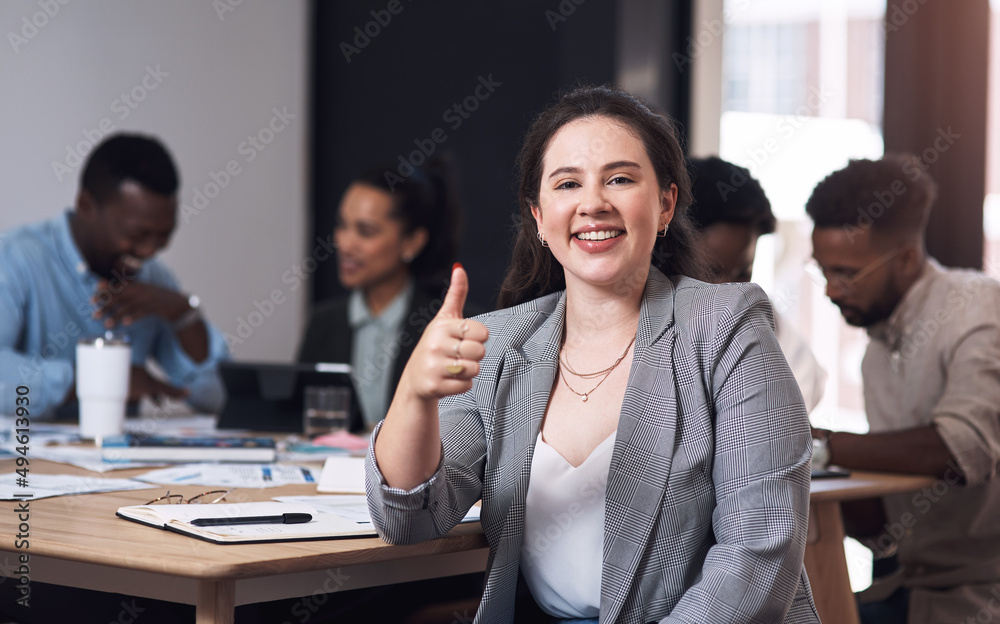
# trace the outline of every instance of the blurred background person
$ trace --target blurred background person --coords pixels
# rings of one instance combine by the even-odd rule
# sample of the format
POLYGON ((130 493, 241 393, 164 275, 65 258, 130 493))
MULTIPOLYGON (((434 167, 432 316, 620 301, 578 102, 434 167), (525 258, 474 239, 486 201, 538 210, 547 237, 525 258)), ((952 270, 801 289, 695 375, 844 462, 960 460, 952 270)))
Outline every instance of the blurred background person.
POLYGON ((179 175, 170 153, 158 139, 144 135, 119 133, 107 137, 86 157, 74 208, 47 220, 21 226, 0 237, 0 387, 11 393, 21 383, 31 388, 34 413, 70 417, 76 416, 75 353, 77 339, 114 330, 129 339, 132 363, 128 399, 133 403, 144 397, 157 401, 166 398, 184 399, 192 409, 208 413, 219 411, 226 397, 216 365, 229 354, 222 334, 202 317, 199 298, 182 290, 172 272, 156 257, 169 244, 176 229, 179 175), (150 373, 147 362, 158 365, 166 379, 150 373))
POLYGON ((451 169, 444 160, 435 160, 406 177, 398 176, 394 165, 375 165, 354 179, 342 196, 333 237, 337 251, 338 275, 341 285, 351 291, 345 296, 318 304, 312 314, 297 356, 300 362, 350 362, 365 423, 369 430, 384 417, 405 364, 425 327, 439 309, 456 254, 459 210, 456 205, 451 169))
POLYGON ((842 504, 846 531, 873 549, 876 580, 860 598, 860 621, 864 624, 935 624, 941 622, 993 621, 1000 583, 1000 381, 1000 283, 978 271, 945 267, 927 253, 925 234, 938 192, 935 182, 915 155, 896 153, 877 160, 855 159, 817 184, 805 207, 814 224, 812 239, 816 274, 825 280, 826 294, 850 325, 865 328, 870 339, 861 365, 865 409, 870 428, 865 434, 815 429, 814 434, 830 463, 856 470, 935 476, 934 488, 842 504))
MULTIPOLYGON (((733 282, 747 282, 751 281, 758 237, 775 232, 776 220, 767 197, 758 181, 752 177, 747 169, 713 156, 714 157, 689 159, 689 169, 693 178, 692 189, 694 200, 689 213, 696 227, 700 230, 713 272, 712 278, 716 283, 733 282)), ((823 396, 827 374, 819 364, 807 343, 786 318, 775 309, 775 331, 781 347, 801 390, 807 409, 811 412, 823 396)))

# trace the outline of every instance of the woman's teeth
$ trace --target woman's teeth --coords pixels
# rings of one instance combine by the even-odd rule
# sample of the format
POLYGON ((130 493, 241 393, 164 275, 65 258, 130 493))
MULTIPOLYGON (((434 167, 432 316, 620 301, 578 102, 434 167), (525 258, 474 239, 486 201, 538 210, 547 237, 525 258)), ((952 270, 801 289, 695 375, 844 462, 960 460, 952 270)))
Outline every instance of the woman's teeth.
POLYGON ((616 230, 612 230, 610 231, 597 231, 583 232, 576 235, 576 237, 580 240, 599 241, 617 237, 623 232, 616 230))

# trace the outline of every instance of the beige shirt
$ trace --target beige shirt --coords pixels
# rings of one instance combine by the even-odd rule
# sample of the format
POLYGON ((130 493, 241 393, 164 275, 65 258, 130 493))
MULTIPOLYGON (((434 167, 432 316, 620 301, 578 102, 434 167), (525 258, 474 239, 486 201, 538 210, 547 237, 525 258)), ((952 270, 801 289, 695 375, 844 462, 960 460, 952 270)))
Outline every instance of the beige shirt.
POLYGON ((911 608, 925 611, 926 621, 946 621, 934 618, 959 616, 964 608, 974 617, 980 604, 985 605, 1000 582, 1000 434, 1000 284, 975 271, 946 269, 930 259, 921 278, 911 287, 889 319, 869 328, 870 342, 862 365, 866 409, 872 433, 934 425, 958 464, 931 487, 919 492, 886 497, 887 533, 901 537, 899 554, 908 586, 934 591, 915 590, 911 608), (972 602, 935 591, 965 586, 959 593, 976 597, 972 602), (960 483, 959 474, 965 474, 966 483, 960 483))

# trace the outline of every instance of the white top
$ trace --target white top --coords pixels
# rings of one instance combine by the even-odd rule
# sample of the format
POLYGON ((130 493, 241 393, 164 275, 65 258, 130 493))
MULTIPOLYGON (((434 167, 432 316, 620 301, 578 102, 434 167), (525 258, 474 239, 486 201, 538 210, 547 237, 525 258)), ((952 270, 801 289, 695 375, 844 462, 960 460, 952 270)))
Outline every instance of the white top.
POLYGON ((521 549, 521 571, 536 602, 543 611, 557 617, 595 618, 599 615, 604 538, 604 521, 606 488, 615 438, 614 432, 596 447, 583 463, 575 468, 555 450, 547 444, 539 433, 535 446, 526 501, 524 523, 524 538, 521 549))

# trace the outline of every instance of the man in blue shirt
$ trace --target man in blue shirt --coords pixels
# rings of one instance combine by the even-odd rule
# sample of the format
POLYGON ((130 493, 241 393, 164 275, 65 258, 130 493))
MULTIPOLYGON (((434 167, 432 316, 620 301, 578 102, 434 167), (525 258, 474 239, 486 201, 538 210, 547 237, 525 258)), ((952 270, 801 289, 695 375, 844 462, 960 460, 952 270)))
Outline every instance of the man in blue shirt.
POLYGON ((74 376, 76 343, 79 338, 100 335, 110 328, 128 336, 132 349, 129 399, 183 397, 196 411, 217 412, 225 399, 216 364, 228 355, 221 333, 200 317, 197 297, 182 293, 170 271, 153 257, 168 244, 176 224, 178 174, 170 155, 157 140, 138 135, 117 134, 105 140, 90 155, 82 173, 75 209, 43 222, 26 225, 0 236, 0 400, 12 407, 15 387, 27 386, 36 416, 75 400, 74 376), (162 382, 147 371, 147 360, 154 360, 169 379, 162 382))

